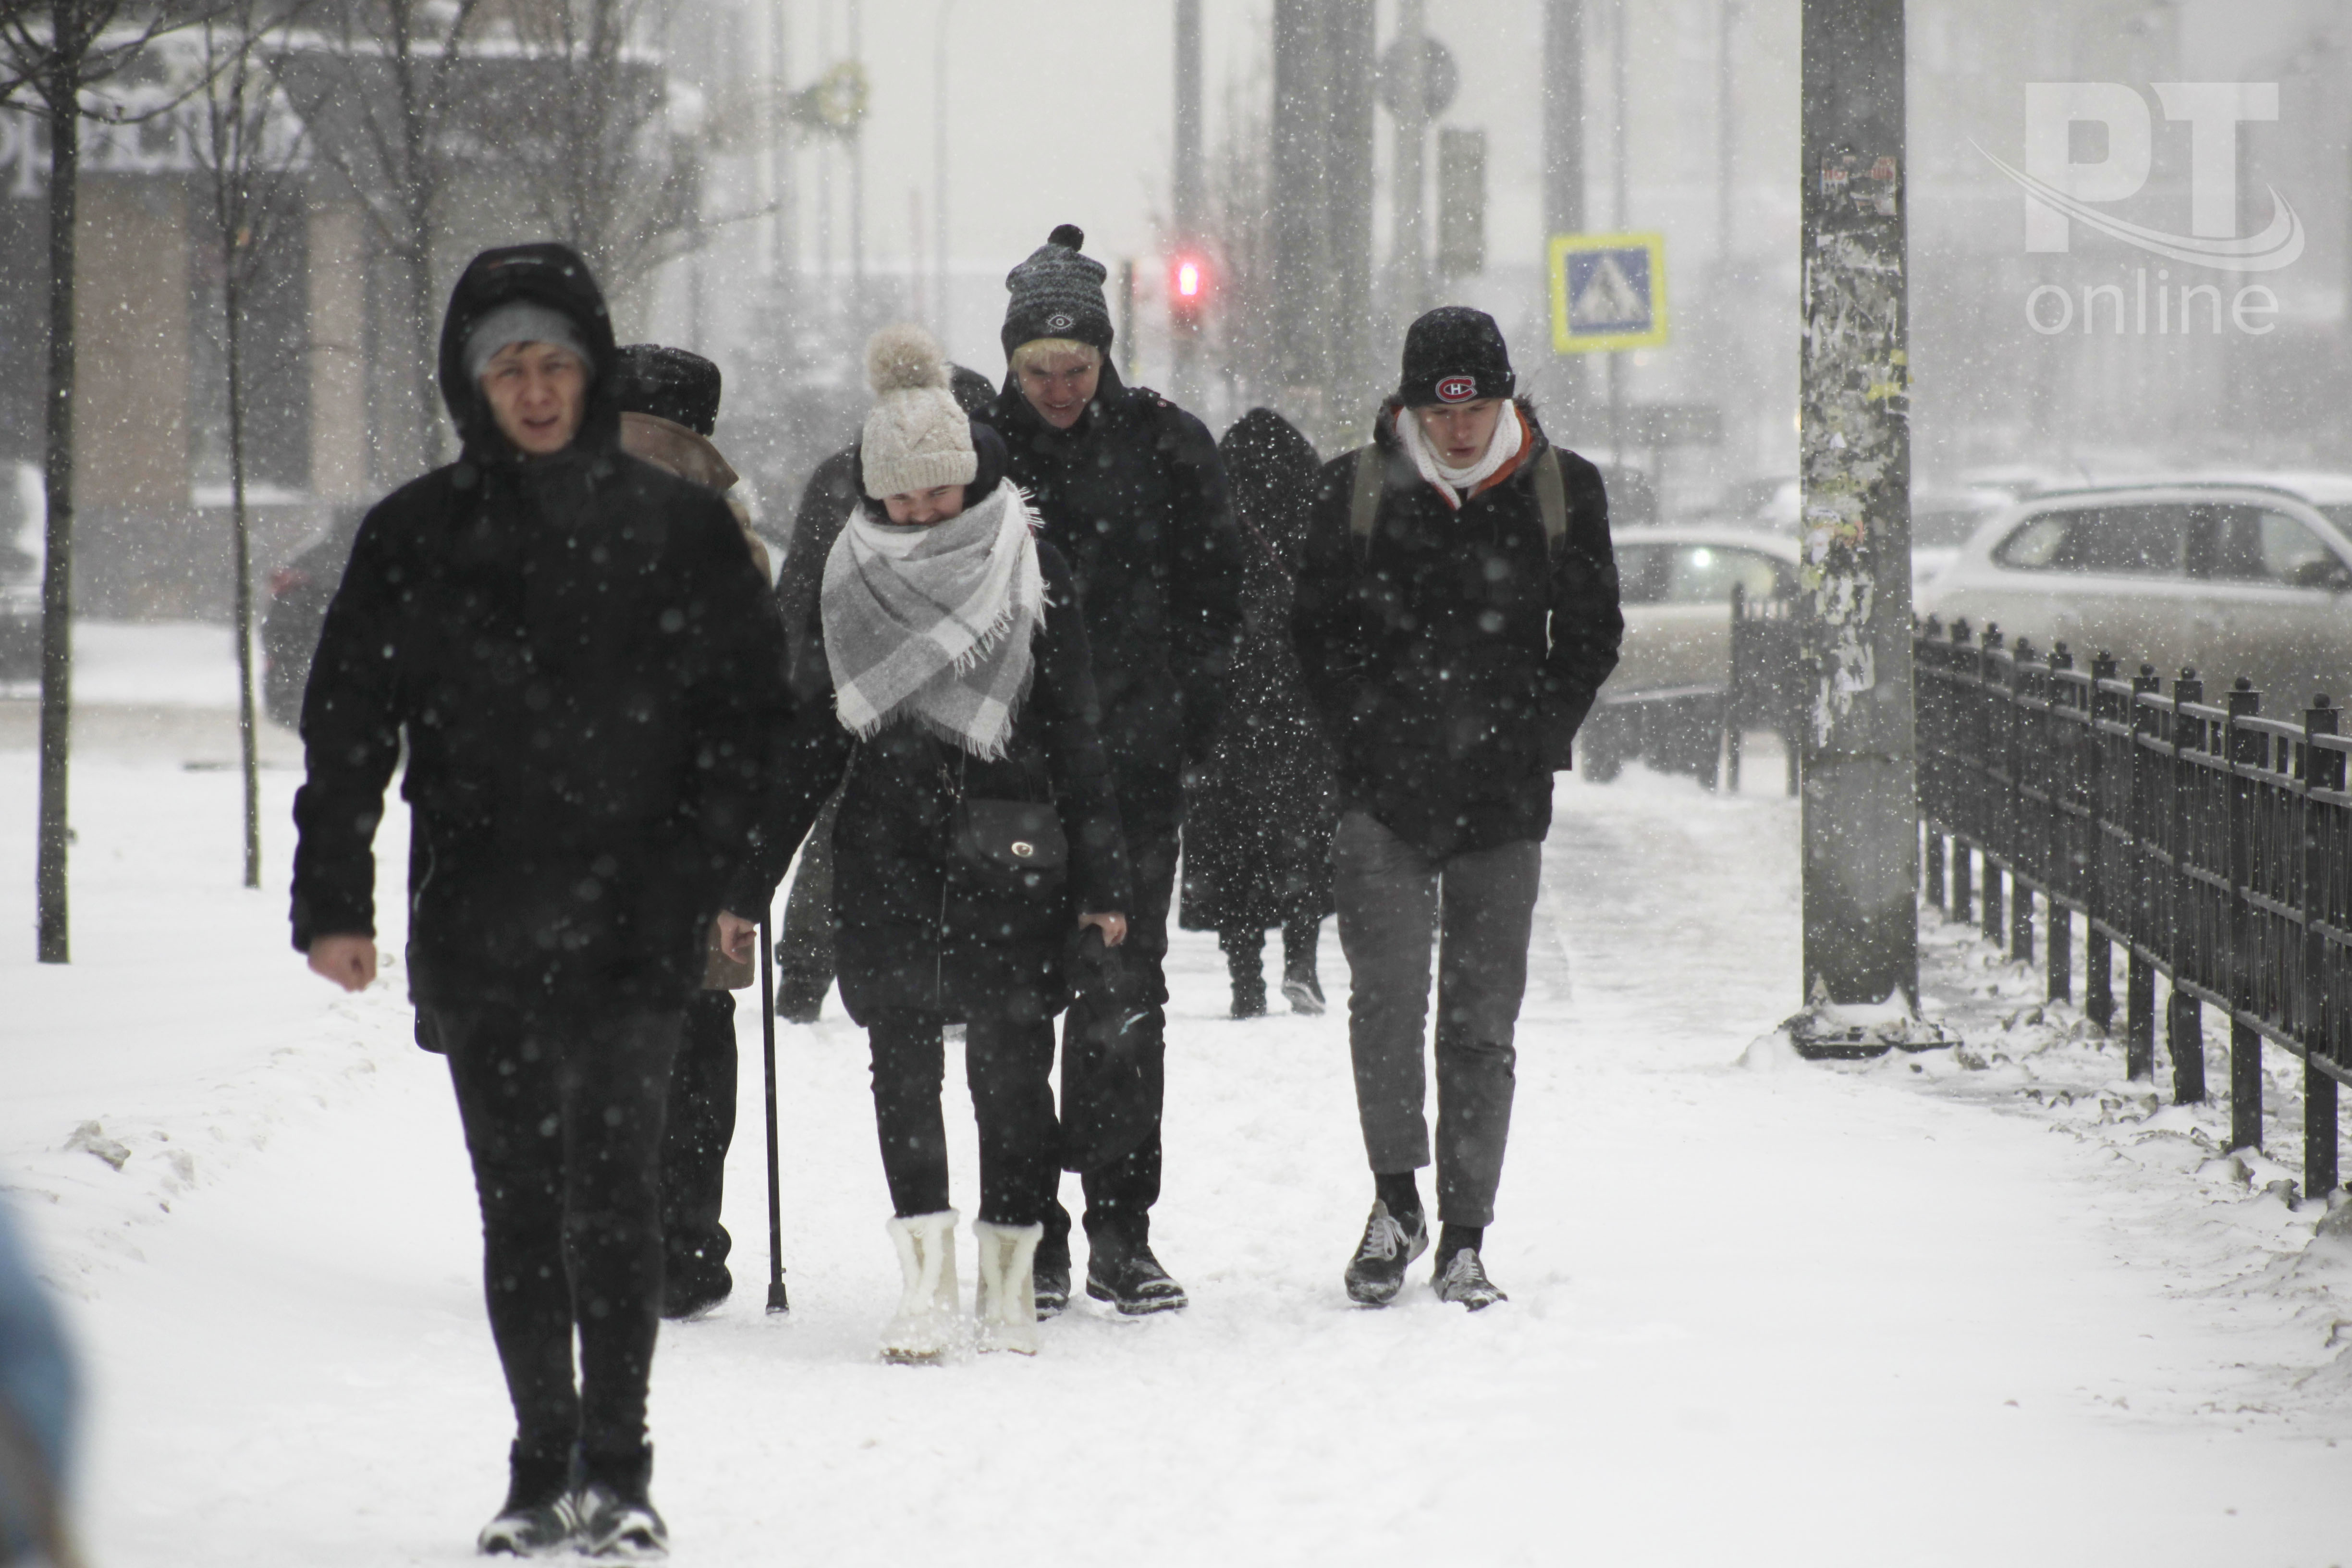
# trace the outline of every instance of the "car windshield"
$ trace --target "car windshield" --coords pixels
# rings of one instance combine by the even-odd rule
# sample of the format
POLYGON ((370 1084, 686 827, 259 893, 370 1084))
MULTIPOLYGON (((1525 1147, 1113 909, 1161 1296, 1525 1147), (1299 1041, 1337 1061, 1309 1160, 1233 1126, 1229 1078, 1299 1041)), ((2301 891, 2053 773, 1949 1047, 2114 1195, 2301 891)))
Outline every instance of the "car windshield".
POLYGON ((1912 541, 1915 546, 1936 548, 1952 548, 1965 543, 1990 513, 1990 509, 1979 506, 1931 506, 1916 509, 1912 515, 1912 541))
POLYGON ((2045 512, 2031 518, 2010 533, 1995 552, 2000 563, 2015 569, 2107 574, 2179 575, 2184 569, 2185 546, 2193 514, 2209 509, 2186 504, 2149 503, 2069 509, 2045 512))
POLYGON ((1670 552, 1660 602, 1671 604, 1727 604, 1733 585, 1738 584, 1749 601, 1776 596, 1780 577, 1773 559, 1758 551, 1720 545, 1694 544, 1675 546, 1670 552))

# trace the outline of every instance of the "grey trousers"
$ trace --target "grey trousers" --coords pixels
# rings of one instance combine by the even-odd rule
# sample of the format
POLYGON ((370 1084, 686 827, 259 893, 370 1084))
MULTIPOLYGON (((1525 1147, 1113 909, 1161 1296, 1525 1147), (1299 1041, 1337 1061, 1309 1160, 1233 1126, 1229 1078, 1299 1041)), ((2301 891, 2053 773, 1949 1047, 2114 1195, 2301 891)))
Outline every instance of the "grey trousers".
POLYGON ((1440 1221, 1477 1227, 1491 1224, 1507 1138, 1516 1079, 1514 1036, 1526 983, 1527 957, 1540 863, 1540 843, 1528 840, 1443 858, 1430 857, 1360 810, 1342 816, 1332 844, 1334 882, 1340 942, 1350 970, 1350 1044, 1360 1119, 1371 1171, 1385 1174, 1416 1170, 1430 1163, 1423 1062, 1433 935, 1438 946, 1436 1205, 1440 1221))

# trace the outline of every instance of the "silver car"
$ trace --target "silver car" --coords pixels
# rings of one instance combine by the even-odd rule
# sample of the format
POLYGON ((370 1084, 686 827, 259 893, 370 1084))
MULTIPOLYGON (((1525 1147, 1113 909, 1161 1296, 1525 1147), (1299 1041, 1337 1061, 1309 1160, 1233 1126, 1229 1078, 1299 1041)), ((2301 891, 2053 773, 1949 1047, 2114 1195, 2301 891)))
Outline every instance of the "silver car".
POLYGON ((1919 611, 1980 627, 1989 622, 2044 649, 2063 640, 2084 668, 2095 651, 2111 651, 2127 674, 2145 660, 2168 679, 2189 666, 2204 677, 2209 696, 2248 676, 2272 715, 2297 714, 2315 692, 2352 695, 2352 479, 2300 476, 2273 483, 2215 479, 2102 487, 2036 496, 2000 514, 1979 530, 1920 596, 1919 611))

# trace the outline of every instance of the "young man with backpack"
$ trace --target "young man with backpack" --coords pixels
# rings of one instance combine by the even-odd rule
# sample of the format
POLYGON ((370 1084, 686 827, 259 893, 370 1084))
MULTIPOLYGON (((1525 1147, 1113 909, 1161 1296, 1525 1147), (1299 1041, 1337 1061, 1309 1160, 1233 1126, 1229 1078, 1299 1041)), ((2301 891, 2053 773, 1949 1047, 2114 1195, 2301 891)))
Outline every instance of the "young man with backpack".
POLYGON ((1449 306, 1425 313, 1408 330, 1400 386, 1377 416, 1373 442, 1325 466, 1297 585, 1293 630, 1307 690, 1338 758, 1341 814, 1332 847, 1339 931, 1351 973, 1350 1049, 1376 1202, 1345 1279, 1352 1300, 1388 1304, 1431 1238, 1414 1173, 1430 1163, 1423 1061, 1432 937, 1438 941, 1436 1201, 1441 1226, 1432 1281, 1440 1298, 1476 1310, 1506 1298, 1486 1275, 1481 1252, 1501 1173, 1515 1083, 1515 1036, 1554 772, 1570 767, 1571 741, 1616 661, 1623 627, 1602 480, 1587 460, 1551 445, 1516 386, 1505 341, 1489 315, 1449 306))

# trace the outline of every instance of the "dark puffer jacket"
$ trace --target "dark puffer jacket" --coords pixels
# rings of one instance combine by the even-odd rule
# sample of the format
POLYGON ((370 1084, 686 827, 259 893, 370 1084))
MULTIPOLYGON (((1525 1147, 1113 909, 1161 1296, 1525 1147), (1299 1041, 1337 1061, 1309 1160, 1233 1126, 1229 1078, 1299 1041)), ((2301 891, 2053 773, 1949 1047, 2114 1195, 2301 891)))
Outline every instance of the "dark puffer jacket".
POLYGON ((1106 362, 1093 403, 1070 431, 1055 430, 1035 414, 1011 377, 986 416, 1008 445, 1011 477, 1029 493, 1044 524, 1041 536, 1066 556, 1081 595, 1102 715, 1101 733, 1127 831, 1132 839, 1171 831, 1181 818, 1181 768, 1204 758, 1220 718, 1240 622, 1241 550, 1217 450, 1201 421, 1147 389, 1127 389, 1106 362))
POLYGON ((1331 756, 1305 697, 1290 631, 1297 573, 1321 468, 1314 447, 1299 431, 1270 409, 1257 407, 1237 421, 1218 443, 1244 539, 1245 626, 1222 729, 1210 759, 1188 787, 1180 923, 1192 930, 1261 931, 1293 921, 1321 919, 1333 908, 1329 847, 1336 816, 1331 756))
POLYGON ((1378 416, 1374 445, 1324 466, 1298 586, 1293 633, 1307 692, 1338 753, 1341 798, 1433 856, 1472 852, 1546 835, 1551 819, 1551 773, 1570 766, 1572 739, 1617 660, 1623 627, 1603 486, 1591 463, 1562 450, 1569 532, 1549 559, 1533 477, 1549 444, 1525 403, 1528 444, 1508 477, 1473 495, 1456 512, 1418 472, 1395 435, 1393 402, 1378 416), (1381 498, 1367 546, 1351 538, 1349 513, 1357 465, 1370 450, 1386 466, 1381 498))
POLYGON ((717 494, 622 453, 609 381, 614 345, 603 299, 583 263, 564 247, 540 245, 484 253, 457 282, 443 332, 441 386, 465 443, 461 458, 400 489, 369 513, 326 621, 302 712, 309 780, 299 794, 292 918, 298 949, 318 935, 373 932, 372 840, 404 734, 409 752, 403 790, 414 818, 409 963, 412 996, 430 1007, 485 1002, 665 1010, 681 1005, 703 978, 706 927, 751 838, 776 772, 776 741, 791 720, 781 627, 730 509, 717 494), (515 298, 551 306, 576 321, 598 365, 581 433, 563 453, 526 459, 504 438, 461 362, 466 335, 487 310, 515 298))
POLYGON ((1003 760, 972 758, 909 720, 894 722, 861 744, 839 724, 824 649, 821 600, 810 599, 791 640, 807 663, 794 670, 795 681, 824 693, 803 706, 789 739, 793 778, 775 801, 761 850, 746 864, 735 898, 764 909, 795 845, 835 786, 844 792, 835 828, 834 915, 837 971, 845 1009, 862 1026, 882 1009, 927 1008, 955 1017, 1049 1017, 1066 1005, 1064 963, 1080 912, 1129 912, 1132 902, 1130 873, 1096 720, 1087 637, 1068 565, 1042 542, 1037 550, 1048 607, 1033 647, 1034 672, 1003 760), (1054 800, 1072 851, 1064 893, 1050 900, 988 889, 950 869, 954 781, 960 773, 966 798, 1054 800))

